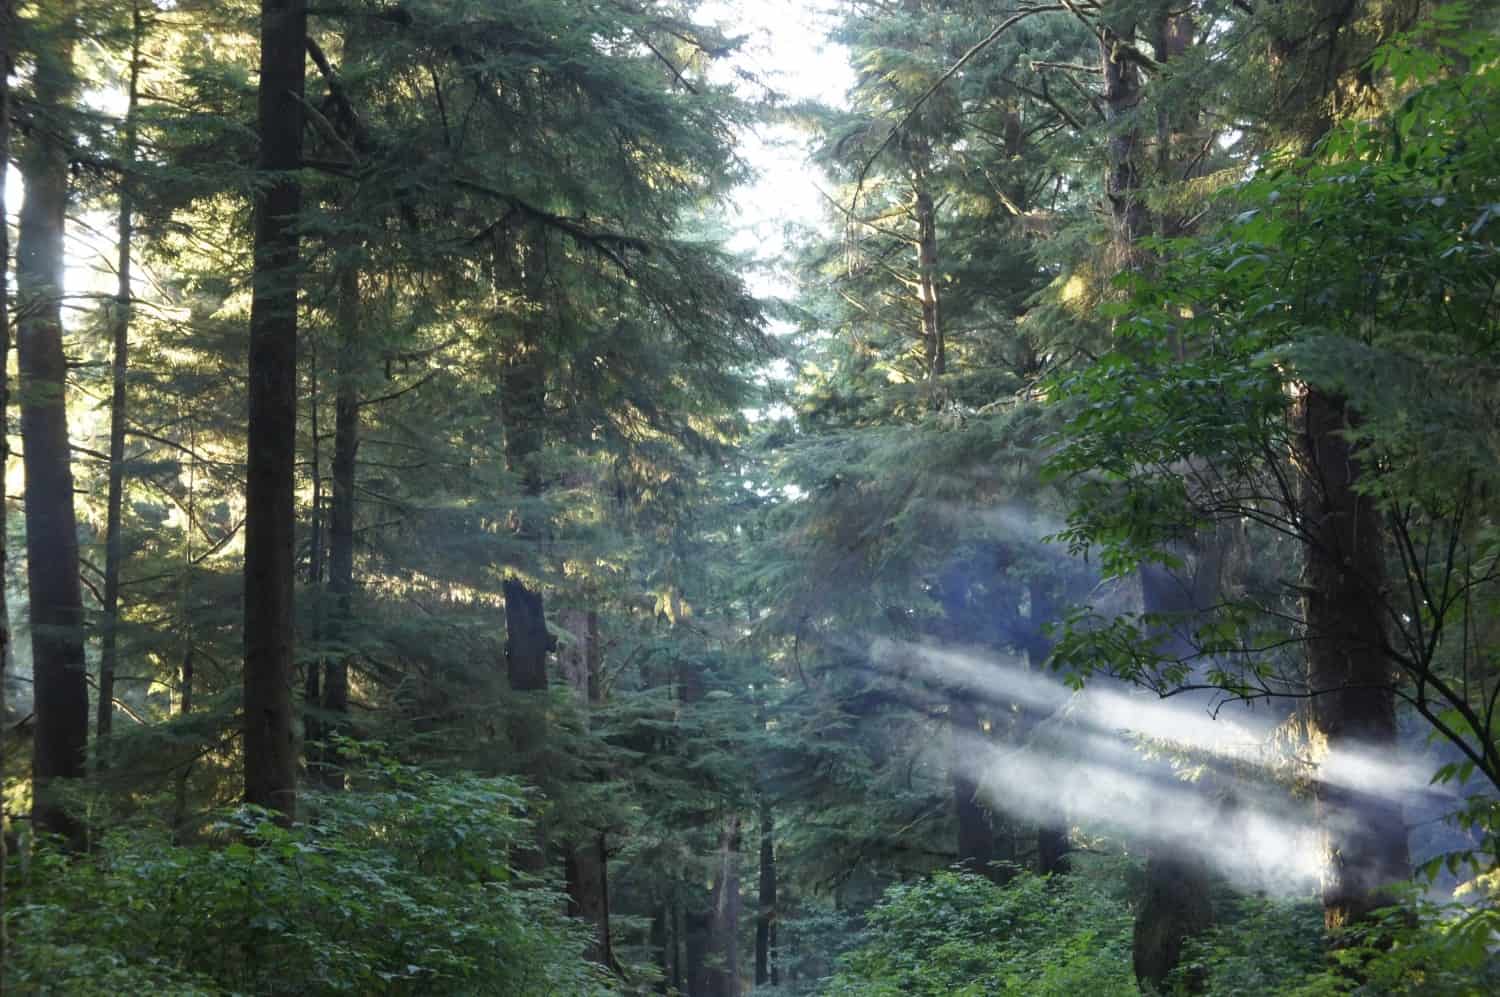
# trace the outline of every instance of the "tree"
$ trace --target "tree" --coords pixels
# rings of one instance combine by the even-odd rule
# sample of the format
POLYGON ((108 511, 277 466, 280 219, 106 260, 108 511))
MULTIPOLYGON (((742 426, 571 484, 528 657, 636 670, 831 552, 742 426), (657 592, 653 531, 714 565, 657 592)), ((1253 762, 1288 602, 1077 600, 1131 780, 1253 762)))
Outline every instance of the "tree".
POLYGON ((301 166, 307 10, 305 0, 263 0, 261 8, 258 126, 260 141, 259 164, 265 186, 257 197, 250 357, 245 538, 245 662, 244 675, 245 797, 248 802, 274 809, 290 818, 296 813, 296 746, 291 691, 294 637, 295 453, 297 402, 298 215, 302 193, 295 173, 301 166))
MULTIPOLYGON (((1113 663, 1166 689, 1181 688, 1192 659, 1215 661, 1211 682, 1239 698, 1305 697, 1321 760, 1316 786, 1331 868, 1323 897, 1329 929, 1348 927, 1390 901, 1389 885, 1410 873, 1400 794, 1349 769, 1396 748, 1395 701, 1403 701, 1482 773, 1492 771, 1492 731, 1450 670, 1473 661, 1468 650, 1439 653, 1444 636, 1463 631, 1470 601, 1493 583, 1484 546, 1470 491, 1480 472, 1470 458, 1415 447, 1405 401, 1391 405, 1392 371, 1430 370, 1440 380, 1456 355, 1471 356, 1462 332, 1491 322, 1474 307, 1494 281, 1486 254, 1451 248, 1478 215, 1487 155, 1457 137, 1471 115, 1485 115, 1494 95, 1486 75, 1447 77, 1447 62, 1424 63, 1399 46, 1381 58, 1411 84, 1424 64, 1437 73, 1407 96, 1398 117, 1345 123, 1309 158, 1289 158, 1245 186, 1234 206, 1243 209, 1210 236, 1179 244, 1163 274, 1137 284, 1125 346, 1065 389, 1080 401, 1106 383, 1111 402, 1076 416, 1058 467, 1100 473, 1085 487, 1068 533, 1080 542, 1099 542, 1113 566, 1163 558, 1158 545, 1176 531, 1239 521, 1261 537, 1286 536, 1306 552, 1305 573, 1273 589, 1226 595, 1207 617, 1173 616, 1192 633, 1192 651, 1177 654, 1134 627, 1115 633, 1146 638, 1114 645, 1113 663), (1163 333, 1202 352, 1185 362, 1159 339, 1163 333), (1305 658, 1289 660, 1274 647, 1296 647, 1305 658), (1289 419, 1284 403, 1289 394, 1303 399, 1289 419), (1187 468, 1187 483, 1170 481, 1171 468, 1187 468)), ((1472 414, 1442 416, 1419 404, 1433 432, 1455 431, 1472 414)), ((1467 388, 1428 382, 1424 374, 1420 398, 1471 397, 1467 388)), ((1112 643, 1097 633, 1072 648, 1112 643)))
POLYGON ((19 159, 27 190, 21 209, 16 271, 18 372, 20 376, 21 431, 26 479, 27 570, 34 665, 36 722, 33 751, 34 819, 39 829, 64 835, 80 846, 83 831, 56 796, 56 781, 80 778, 84 772, 88 730, 88 699, 83 642, 83 618, 66 395, 66 360, 63 347, 62 303, 64 294, 65 222, 69 196, 70 113, 77 86, 73 65, 77 10, 72 3, 62 3, 38 14, 30 26, 35 38, 33 95, 40 112, 19 159))
POLYGON ((132 187, 137 181, 131 174, 137 154, 137 124, 143 39, 145 25, 140 0, 131 0, 131 44, 126 95, 122 164, 125 173, 120 182, 118 195, 116 289, 112 327, 111 390, 109 430, 109 462, 103 606, 96 730, 101 740, 111 733, 115 708, 114 691, 117 662, 120 582, 123 554, 123 510, 125 439, 128 406, 127 385, 129 340, 133 302, 132 274, 135 197, 132 187))

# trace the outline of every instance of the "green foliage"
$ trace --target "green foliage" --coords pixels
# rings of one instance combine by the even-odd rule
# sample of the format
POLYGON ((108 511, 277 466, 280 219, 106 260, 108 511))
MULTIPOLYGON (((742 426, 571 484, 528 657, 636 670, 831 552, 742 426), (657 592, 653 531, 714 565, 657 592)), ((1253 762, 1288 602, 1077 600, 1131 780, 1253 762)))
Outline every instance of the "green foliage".
POLYGON ((970 873, 939 872, 927 880, 893 887, 870 913, 861 946, 844 958, 841 971, 829 981, 822 993, 852 997, 875 995, 1052 995, 1056 997, 1085 993, 1102 997, 1133 995, 1136 991, 1130 963, 1130 911, 1118 893, 1119 880, 1105 876, 1041 878, 1024 872, 1004 887, 970 873))
POLYGON ((1399 994, 1468 997, 1492 993, 1500 983, 1500 962, 1492 952, 1498 915, 1494 908, 1483 904, 1473 907, 1422 902, 1382 911, 1376 918, 1349 930, 1331 950, 1325 948, 1321 927, 1321 912, 1310 902, 1241 898, 1212 931, 1189 941, 1181 965, 1169 980, 1168 991, 1175 994, 1201 993, 1215 997, 1238 997, 1271 993, 1310 997, 1344 994, 1376 995, 1399 994))
POLYGON ((564 900, 551 889, 519 879, 507 857, 528 845, 529 824, 518 815, 526 794, 512 779, 437 774, 378 760, 356 773, 357 792, 308 796, 312 820, 287 829, 265 813, 246 807, 220 814, 202 843, 177 846, 163 827, 112 830, 92 853, 75 859, 44 849, 33 861, 29 885, 14 894, 8 920, 13 942, 4 980, 8 992, 223 994, 475 994, 520 995, 605 993, 607 988, 581 956, 583 937, 560 913, 564 900))

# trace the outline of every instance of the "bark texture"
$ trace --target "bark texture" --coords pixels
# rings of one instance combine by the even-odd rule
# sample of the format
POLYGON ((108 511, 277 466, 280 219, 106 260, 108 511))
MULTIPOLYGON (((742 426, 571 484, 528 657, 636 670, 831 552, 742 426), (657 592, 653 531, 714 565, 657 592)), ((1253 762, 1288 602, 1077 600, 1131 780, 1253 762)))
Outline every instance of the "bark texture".
MULTIPOLYGON (((69 190, 69 152, 61 119, 51 118, 48 127, 33 128, 20 160, 26 191, 21 208, 16 267, 18 368, 21 385, 20 411, 26 485, 25 511, 34 671, 35 715, 33 774, 36 799, 33 816, 38 829, 63 835, 81 845, 81 827, 68 816, 52 791, 56 780, 77 778, 84 773, 88 733, 89 705, 86 679, 78 548, 65 393, 66 376, 61 309, 65 257, 64 230, 69 190)), ((34 91, 38 115, 53 115, 72 106, 77 88, 73 64, 76 11, 72 3, 63 3, 41 17, 51 34, 36 56, 34 91)))
MULTIPOLYGON (((1320 748, 1325 766, 1354 751, 1386 758, 1397 749, 1394 685, 1397 679, 1383 649, 1381 536, 1373 501, 1359 493, 1360 460, 1344 435, 1355 420, 1344 399, 1310 387, 1297 410, 1302 477, 1300 502, 1307 542, 1303 604, 1307 631, 1308 686, 1313 693, 1309 714, 1316 748, 1320 748)), ((1316 785, 1316 801, 1325 836, 1326 860, 1323 887, 1324 916, 1329 929, 1339 929, 1394 901, 1389 887, 1410 876, 1408 842, 1400 803, 1388 796, 1322 781, 1316 785)))
POLYGON ((258 116, 260 143, 259 168, 269 181, 256 203, 254 277, 250 328, 248 452, 245 534, 245 656, 244 680, 245 797, 248 802, 280 811, 289 819, 295 815, 297 750, 291 689, 294 641, 294 513, 297 376, 298 219, 302 192, 292 172, 301 165, 307 10, 305 0, 262 0, 258 116))

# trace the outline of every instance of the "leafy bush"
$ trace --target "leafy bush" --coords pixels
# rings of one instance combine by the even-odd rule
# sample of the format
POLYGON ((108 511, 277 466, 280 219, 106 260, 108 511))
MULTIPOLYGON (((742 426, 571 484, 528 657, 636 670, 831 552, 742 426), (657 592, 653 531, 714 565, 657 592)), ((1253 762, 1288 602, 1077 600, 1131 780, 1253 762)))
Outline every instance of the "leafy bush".
POLYGON ((943 872, 921 882, 893 887, 870 915, 862 946, 844 958, 842 970, 828 982, 825 994, 870 997, 902 995, 1072 995, 1086 993, 1094 997, 1137 994, 1130 959, 1131 915, 1113 877, 1040 877, 1023 872, 1003 887, 971 873, 943 872))
POLYGON ((204 843, 176 847, 164 828, 135 828, 110 834, 96 851, 77 859, 43 849, 34 860, 28 885, 16 891, 8 920, 13 940, 4 983, 9 993, 314 994, 603 994, 608 988, 582 956, 585 936, 561 914, 564 900, 555 890, 519 881, 507 858, 531 839, 529 825, 519 814, 524 790, 510 779, 441 774, 375 761, 359 777, 359 791, 305 796, 310 823, 279 827, 267 813, 246 807, 222 814, 204 843))

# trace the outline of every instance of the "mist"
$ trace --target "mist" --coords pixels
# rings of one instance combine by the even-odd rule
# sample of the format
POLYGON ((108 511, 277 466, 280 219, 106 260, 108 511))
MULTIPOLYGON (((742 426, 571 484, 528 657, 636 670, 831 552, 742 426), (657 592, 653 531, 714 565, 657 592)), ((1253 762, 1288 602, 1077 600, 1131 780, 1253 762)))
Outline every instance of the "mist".
POLYGON ((881 639, 873 643, 869 657, 881 673, 900 680, 961 691, 988 705, 996 717, 1014 717, 1016 737, 1008 742, 986 740, 979 732, 955 734, 951 761, 975 781, 981 799, 996 812, 1032 822, 1065 822, 1088 833, 1120 836, 1131 848, 1153 842, 1195 853, 1238 888, 1281 896, 1306 895, 1315 890, 1323 862, 1325 826, 1315 819, 1312 792, 1315 780, 1395 801, 1407 809, 1447 814, 1457 806, 1460 795, 1450 786, 1431 787, 1432 762, 1410 753, 1341 752, 1314 758, 1296 735, 1294 711, 1286 704, 1248 706, 1211 691, 1194 691, 1167 698, 1099 677, 1077 692, 1050 675, 1030 670, 1019 656, 881 639))

